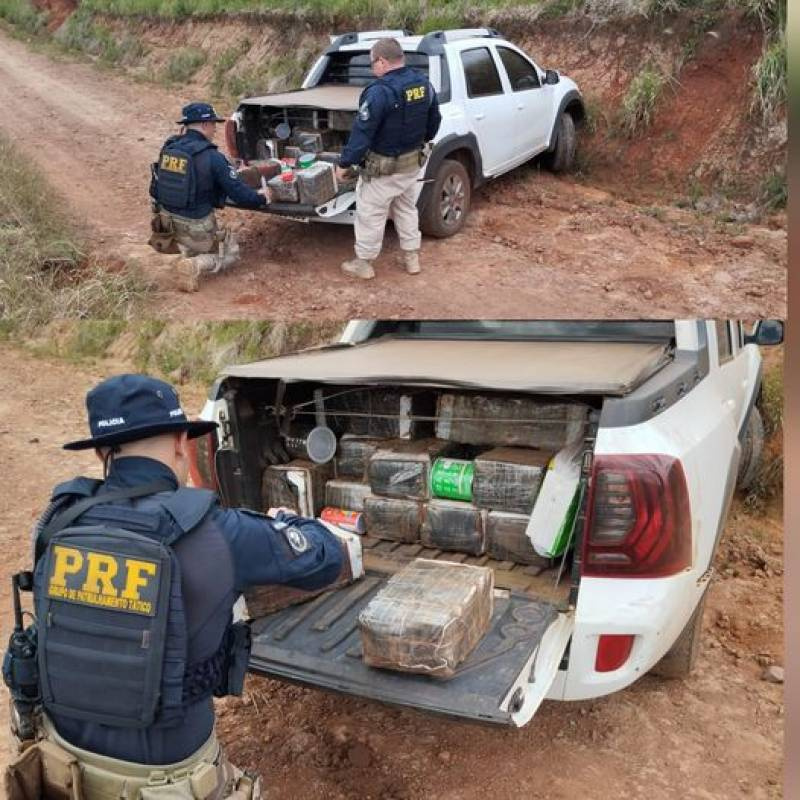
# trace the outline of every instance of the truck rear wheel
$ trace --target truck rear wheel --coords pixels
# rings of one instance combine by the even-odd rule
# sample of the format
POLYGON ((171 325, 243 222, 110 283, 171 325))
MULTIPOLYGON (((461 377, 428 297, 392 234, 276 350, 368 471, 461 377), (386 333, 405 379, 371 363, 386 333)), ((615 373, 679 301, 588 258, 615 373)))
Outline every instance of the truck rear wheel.
POLYGON ((737 489, 745 492, 752 487, 760 469, 765 436, 763 419, 760 410, 755 405, 750 413, 742 445, 742 453, 737 476, 737 489))
POLYGON ((556 173, 568 171, 573 167, 576 147, 576 133, 575 122, 571 114, 567 112, 563 112, 560 117, 554 150, 546 157, 546 163, 549 169, 556 173))
POLYGON ((672 679, 688 677, 694 667, 700 648, 700 641, 702 633, 702 621, 707 592, 703 596, 693 614, 672 647, 650 671, 655 675, 664 678, 672 679))
POLYGON ((464 224, 470 207, 471 195, 471 181, 468 171, 460 162, 453 159, 444 159, 438 170, 432 186, 430 195, 420 215, 421 230, 426 234, 438 238, 446 238, 460 231, 464 224))

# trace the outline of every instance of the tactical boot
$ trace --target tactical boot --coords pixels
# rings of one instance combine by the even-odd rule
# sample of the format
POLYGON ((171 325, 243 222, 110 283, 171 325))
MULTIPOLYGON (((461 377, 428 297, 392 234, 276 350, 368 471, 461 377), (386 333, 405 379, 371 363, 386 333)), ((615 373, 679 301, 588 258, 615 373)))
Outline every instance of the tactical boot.
POLYGON ((419 262, 419 250, 411 250, 409 251, 402 251, 402 256, 401 258, 403 266, 408 274, 418 274, 421 270, 419 262))
POLYGON ((193 258, 184 257, 177 260, 174 266, 175 271, 178 277, 178 287, 180 291, 189 292, 194 292, 198 291, 199 285, 199 270, 198 265, 193 258))
POLYGON ((341 270, 346 274, 366 280, 371 279, 375 277, 375 273, 371 262, 360 258, 356 258, 342 262, 340 266, 341 270))

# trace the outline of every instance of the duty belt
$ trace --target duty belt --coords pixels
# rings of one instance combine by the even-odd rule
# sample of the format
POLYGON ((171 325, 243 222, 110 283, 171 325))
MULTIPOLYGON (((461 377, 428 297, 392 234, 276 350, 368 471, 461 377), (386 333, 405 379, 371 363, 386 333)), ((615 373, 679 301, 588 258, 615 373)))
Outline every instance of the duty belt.
POLYGON ((420 147, 411 151, 395 156, 386 156, 369 150, 366 156, 365 161, 364 175, 369 178, 414 172, 424 165, 426 159, 420 147))

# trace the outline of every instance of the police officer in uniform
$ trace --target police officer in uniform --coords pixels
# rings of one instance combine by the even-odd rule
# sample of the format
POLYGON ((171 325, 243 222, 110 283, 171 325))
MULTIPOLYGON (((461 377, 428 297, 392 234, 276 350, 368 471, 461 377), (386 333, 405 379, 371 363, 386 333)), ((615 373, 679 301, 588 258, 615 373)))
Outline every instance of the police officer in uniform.
POLYGON ((214 208, 223 208, 227 197, 244 208, 259 208, 267 203, 266 195, 251 188, 240 179, 236 170, 214 144, 217 124, 224 123, 210 104, 195 102, 184 106, 179 124, 184 126, 180 134, 169 137, 163 145, 157 162, 153 164, 150 192, 154 205, 152 246, 162 252, 175 252, 174 242, 191 261, 180 270, 189 276, 189 289, 197 289, 197 277, 202 271, 216 272, 238 261, 239 247, 232 232, 218 228, 214 208))
POLYGON ((213 431, 217 423, 188 421, 171 385, 144 375, 125 374, 106 379, 86 395, 91 438, 66 444, 65 450, 94 449, 104 466, 105 480, 78 477, 54 488, 51 504, 37 525, 33 585, 38 631, 38 663, 45 744, 78 761, 84 800, 139 797, 139 789, 169 784, 171 798, 257 797, 258 781, 233 767, 221 752, 215 736, 212 697, 241 692, 249 651, 249 630, 244 623, 232 623, 232 607, 245 586, 279 584, 306 589, 320 589, 338 578, 347 557, 337 537, 316 521, 280 511, 274 519, 246 510, 223 509, 212 491, 184 487, 188 476, 188 439, 213 431))
POLYGON ((386 220, 391 215, 398 234, 404 267, 409 274, 420 273, 419 252, 421 240, 416 203, 418 173, 425 160, 423 146, 435 137, 441 121, 437 97, 429 81, 418 71, 406 66, 402 48, 396 39, 384 38, 375 42, 370 53, 372 69, 377 78, 362 93, 357 117, 348 142, 340 157, 338 178, 345 181, 352 166, 360 166, 360 174, 356 190, 355 251, 356 258, 343 263, 340 268, 347 274, 366 279, 374 278, 373 262, 380 254, 386 220))

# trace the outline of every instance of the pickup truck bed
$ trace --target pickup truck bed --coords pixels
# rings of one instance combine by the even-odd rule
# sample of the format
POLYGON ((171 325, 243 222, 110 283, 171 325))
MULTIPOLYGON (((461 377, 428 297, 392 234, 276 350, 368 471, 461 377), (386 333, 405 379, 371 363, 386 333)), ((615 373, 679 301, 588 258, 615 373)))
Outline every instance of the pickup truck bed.
POLYGON ((367 569, 365 577, 345 589, 326 593, 308 603, 288 608, 254 622, 250 670, 257 673, 396 704, 422 708, 428 711, 509 725, 515 708, 508 696, 515 682, 534 656, 545 632, 559 614, 553 603, 500 589, 495 591, 495 607, 490 631, 450 680, 443 681, 423 676, 370 668, 362 661, 357 619, 360 612, 388 579, 390 572, 367 569))

